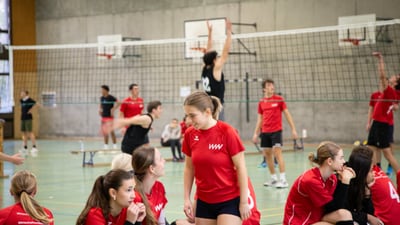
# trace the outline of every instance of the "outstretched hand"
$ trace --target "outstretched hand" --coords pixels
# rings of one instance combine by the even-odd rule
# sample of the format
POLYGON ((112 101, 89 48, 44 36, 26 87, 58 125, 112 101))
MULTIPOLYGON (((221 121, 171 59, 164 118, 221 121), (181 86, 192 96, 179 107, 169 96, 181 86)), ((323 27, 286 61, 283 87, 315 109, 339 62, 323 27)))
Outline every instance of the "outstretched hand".
POLYGON ((206 24, 207 22, 207 28, 209 33, 213 32, 212 31, 212 25, 207 19, 206 24))
POLYGON ((226 19, 226 34, 228 35, 232 34, 232 24, 230 20, 228 19, 226 19))
POLYGON ((382 58, 382 53, 380 52, 373 52, 372 55, 378 58, 382 58))

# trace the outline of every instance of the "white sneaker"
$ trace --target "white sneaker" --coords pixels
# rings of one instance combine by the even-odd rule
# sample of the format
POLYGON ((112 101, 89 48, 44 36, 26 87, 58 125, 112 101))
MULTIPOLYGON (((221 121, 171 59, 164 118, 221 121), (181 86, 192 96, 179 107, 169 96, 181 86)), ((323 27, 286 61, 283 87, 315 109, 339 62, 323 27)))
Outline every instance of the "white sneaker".
POLYGON ((276 187, 276 186, 278 182, 277 180, 271 180, 266 182, 262 185, 266 186, 271 187, 276 187))
POLYGON ((282 180, 278 182, 277 183, 275 186, 277 188, 288 188, 289 185, 288 184, 286 180, 282 180))
POLYGON ((117 144, 113 144, 113 148, 114 150, 118 149, 118 148, 117 144))
POLYGON ((108 145, 106 144, 104 144, 103 149, 105 150, 109 149, 108 145))
POLYGON ((33 148, 29 151, 32 153, 37 153, 38 151, 39 150, 35 147, 31 147, 33 148))

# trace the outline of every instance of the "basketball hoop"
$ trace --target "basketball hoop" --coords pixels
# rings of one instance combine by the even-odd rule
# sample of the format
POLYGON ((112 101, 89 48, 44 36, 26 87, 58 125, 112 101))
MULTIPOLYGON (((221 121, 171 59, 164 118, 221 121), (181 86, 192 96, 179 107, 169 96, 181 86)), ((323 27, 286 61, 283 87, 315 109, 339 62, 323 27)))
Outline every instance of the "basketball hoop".
POLYGON ((110 60, 112 59, 114 55, 112 54, 98 53, 96 54, 98 57, 99 58, 110 60))
POLYGON ((351 45, 357 46, 359 45, 361 40, 359 39, 351 38, 347 38, 345 39, 341 39, 342 42, 347 42, 353 44, 351 45))

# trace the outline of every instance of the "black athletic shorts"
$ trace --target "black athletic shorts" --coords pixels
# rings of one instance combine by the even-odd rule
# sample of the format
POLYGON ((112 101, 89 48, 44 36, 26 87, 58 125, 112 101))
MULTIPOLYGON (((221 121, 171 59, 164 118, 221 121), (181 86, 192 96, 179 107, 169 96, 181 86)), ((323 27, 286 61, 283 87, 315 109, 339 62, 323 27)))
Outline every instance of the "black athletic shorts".
POLYGON ((394 125, 389 125, 389 140, 390 144, 394 143, 394 125))
POLYGON ((197 201, 196 212, 195 216, 199 218, 210 219, 217 219, 218 216, 223 214, 227 214, 236 216, 240 217, 239 205, 240 201, 240 197, 238 197, 224 202, 218 203, 210 204, 200 200, 199 198, 197 201))
POLYGON ((282 131, 276 131, 278 132, 267 133, 263 133, 260 135, 261 141, 261 147, 264 148, 282 147, 283 146, 282 137, 282 131))
POLYGON ((390 147, 390 126, 389 124, 376 121, 373 121, 372 125, 369 132, 368 139, 368 145, 374 146, 381 149, 390 147))

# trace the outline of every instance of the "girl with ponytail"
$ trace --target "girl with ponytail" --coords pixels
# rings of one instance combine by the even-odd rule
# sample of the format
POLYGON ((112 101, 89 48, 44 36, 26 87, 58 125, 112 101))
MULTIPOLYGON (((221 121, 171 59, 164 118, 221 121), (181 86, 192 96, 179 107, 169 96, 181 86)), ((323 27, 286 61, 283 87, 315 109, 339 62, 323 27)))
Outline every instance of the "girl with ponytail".
POLYGON ((187 217, 192 221, 195 217, 196 225, 210 224, 210 222, 217 224, 222 224, 239 225, 250 217, 251 213, 248 201, 248 180, 244 157, 244 147, 235 129, 228 124, 218 120, 218 115, 221 108, 221 104, 218 98, 208 95, 204 92, 194 92, 185 99, 184 104, 184 109, 185 113, 192 121, 192 126, 185 132, 183 146, 183 151, 186 155, 184 173, 184 211, 187 217), (196 180, 197 192, 197 202, 195 213, 191 199, 191 193, 194 180, 196 180))
POLYGON ((39 224, 52 225, 54 224, 53 217, 52 213, 48 209, 41 206, 39 204, 34 198, 37 192, 37 183, 35 175, 28 171, 18 171, 12 178, 11 183, 10 194, 14 197, 16 204, 6 208, 0 210, 0 224, 3 225, 28 224, 39 224))
POLYGON ((134 225, 132 224, 138 225, 142 222, 146 215, 144 204, 140 204, 133 203, 135 196, 134 190, 135 182, 133 173, 119 169, 109 171, 106 175, 100 176, 96 180, 91 193, 83 210, 77 220, 76 225, 134 225))
POLYGON ((145 225, 167 225, 164 211, 167 201, 165 189, 163 184, 158 179, 164 175, 164 168, 165 162, 158 149, 153 147, 143 146, 138 148, 133 152, 132 159, 132 167, 135 172, 136 185, 135 189, 138 193, 135 198, 135 202, 143 202, 146 207, 146 214, 145 225))
POLYGON ((322 142, 317 149, 317 153, 310 153, 308 158, 312 164, 317 166, 306 171, 300 176, 296 180, 293 184, 288 196, 285 207, 283 225, 303 224, 307 225, 314 224, 322 224, 353 225, 353 220, 350 211, 345 209, 348 188, 351 179, 355 178, 355 172, 349 167, 345 166, 343 151, 339 146, 332 142, 322 142), (338 173, 338 178, 335 174, 338 173), (338 179, 340 180, 338 185, 338 179))

